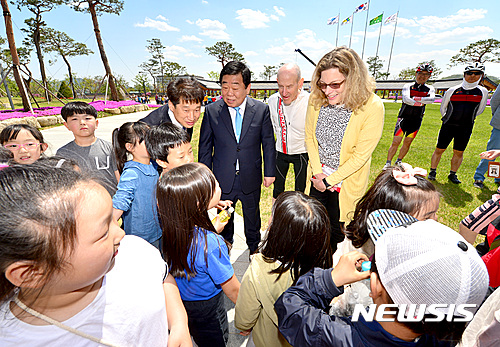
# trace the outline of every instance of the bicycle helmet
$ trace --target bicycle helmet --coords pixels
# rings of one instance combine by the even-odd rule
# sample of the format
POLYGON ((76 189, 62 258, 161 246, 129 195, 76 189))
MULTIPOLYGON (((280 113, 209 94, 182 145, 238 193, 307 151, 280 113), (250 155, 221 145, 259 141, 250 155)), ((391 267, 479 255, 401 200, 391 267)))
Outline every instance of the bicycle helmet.
POLYGON ((482 63, 478 62, 473 62, 475 63, 470 63, 465 67, 464 72, 471 71, 479 71, 484 73, 485 69, 485 67, 482 63))
POLYGON ((417 73, 422 71, 426 71, 430 73, 434 72, 433 71, 433 69, 432 65, 428 64, 423 64, 419 66, 418 66, 416 70, 417 73))

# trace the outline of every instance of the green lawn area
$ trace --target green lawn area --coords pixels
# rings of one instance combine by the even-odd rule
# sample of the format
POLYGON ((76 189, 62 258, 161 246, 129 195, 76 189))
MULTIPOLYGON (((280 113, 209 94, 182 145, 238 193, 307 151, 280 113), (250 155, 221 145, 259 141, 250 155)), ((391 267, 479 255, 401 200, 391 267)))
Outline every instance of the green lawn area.
MULTIPOLYGON (((493 195, 498 187, 489 177, 485 181, 485 188, 481 190, 473 187, 473 175, 476 167, 479 162, 479 153, 485 150, 491 131, 489 124, 491 117, 491 110, 488 106, 484 113, 477 118, 471 139, 464 155, 464 160, 457 174, 463 184, 457 185, 449 182, 447 178, 450 168, 450 163, 452 152, 451 146, 443 155, 437 171, 437 180, 433 183, 442 195, 438 216, 440 221, 453 229, 458 231, 458 222, 493 195)), ((439 107, 439 103, 426 106, 426 112, 422 126, 405 159, 409 164, 430 170, 430 159, 435 148, 438 133, 441 125, 439 107)), ((387 151, 393 139, 393 132, 398 112, 401 104, 385 103, 385 119, 383 135, 376 149, 373 154, 370 177, 370 185, 380 172, 387 158, 387 151)), ((261 203, 262 228, 266 228, 271 213, 272 197, 272 186, 268 188, 262 188, 261 203)), ((196 124, 192 143, 196 161, 198 145, 200 121, 196 124)), ((292 169, 288 176, 286 190, 293 190, 292 169)), ((237 205, 236 211, 241 214, 241 208, 237 205)))

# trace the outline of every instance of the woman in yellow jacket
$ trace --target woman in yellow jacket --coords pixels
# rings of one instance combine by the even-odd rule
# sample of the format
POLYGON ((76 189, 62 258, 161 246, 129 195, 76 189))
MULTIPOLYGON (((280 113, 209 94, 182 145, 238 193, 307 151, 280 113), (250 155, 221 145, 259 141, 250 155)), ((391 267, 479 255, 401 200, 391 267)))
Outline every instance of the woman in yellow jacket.
POLYGON ((319 200, 326 208, 330 218, 332 234, 330 240, 334 253, 338 243, 344 240, 343 225, 349 223, 357 201, 361 198, 367 188, 372 153, 376 147, 382 134, 384 117, 384 108, 381 99, 373 93, 375 85, 374 79, 369 75, 365 64, 354 50, 344 47, 337 47, 322 58, 315 69, 311 83, 312 88, 306 118, 306 147, 309 154, 311 178, 310 196, 319 200))

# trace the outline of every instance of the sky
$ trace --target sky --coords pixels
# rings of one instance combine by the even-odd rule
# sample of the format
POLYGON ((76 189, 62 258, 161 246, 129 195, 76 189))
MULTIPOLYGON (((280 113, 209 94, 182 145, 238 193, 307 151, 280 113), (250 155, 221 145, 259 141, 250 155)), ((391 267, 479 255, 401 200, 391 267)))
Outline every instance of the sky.
MULTIPOLYGON (((165 47, 165 59, 186 67, 188 73, 207 78, 210 71, 220 71, 222 66, 215 58, 207 54, 205 48, 213 45, 218 41, 229 41, 242 54, 257 80, 266 65, 294 62, 299 65, 305 80, 310 80, 315 67, 294 50, 299 48, 315 62, 337 45, 350 46, 365 58, 375 56, 379 34, 380 24, 368 26, 364 51, 363 46, 367 16, 369 20, 383 13, 384 19, 399 11, 390 69, 390 76, 396 76, 403 68, 414 67, 420 62, 433 58, 438 67, 444 71, 441 77, 463 72, 463 66, 448 68, 450 58, 467 45, 478 40, 491 38, 500 39, 493 33, 500 32, 497 1, 472 2, 459 0, 451 1, 426 1, 371 0, 367 11, 355 13, 351 23, 340 26, 337 40, 337 25, 327 25, 328 19, 340 14, 340 22, 349 17, 364 0, 326 1, 322 0, 302 1, 293 0, 283 1, 263 0, 241 1, 192 0, 175 1, 168 0, 124 0, 124 10, 118 15, 104 13, 98 18, 106 52, 113 73, 120 75, 130 82, 139 72, 139 65, 151 58, 146 48, 148 39, 159 38, 165 47)), ((104 75, 104 68, 99 54, 91 20, 90 14, 77 12, 66 6, 61 6, 42 16, 48 26, 64 32, 77 41, 85 43, 94 55, 71 58, 72 70, 80 77, 104 75)), ((378 56, 384 61, 383 71, 387 71, 395 23, 382 26, 378 56)), ((10 5, 16 42, 20 46, 25 34, 20 30, 24 25, 24 20, 31 17, 31 12, 10 5)), ((55 79, 63 79, 67 73, 66 66, 60 58, 52 65, 46 64, 47 75, 55 79)), ((486 63, 486 73, 500 78, 500 63, 486 63)), ((29 66, 36 79, 41 76, 34 52, 29 66)), ((47 53, 45 60, 54 60, 58 56, 47 53)), ((0 35, 5 38, 5 26, 0 35)))

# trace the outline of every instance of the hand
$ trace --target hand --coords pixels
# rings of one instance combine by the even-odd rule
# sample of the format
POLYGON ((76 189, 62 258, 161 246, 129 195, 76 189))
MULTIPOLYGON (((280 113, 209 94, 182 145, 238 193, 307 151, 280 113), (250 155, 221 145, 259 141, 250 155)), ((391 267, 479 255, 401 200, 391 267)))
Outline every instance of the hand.
POLYGON ((252 330, 252 328, 244 331, 240 331, 240 333, 238 333, 242 336, 249 336, 252 330))
POLYGON ((333 281, 337 287, 356 282, 370 277, 370 271, 366 271, 362 272, 357 269, 360 269, 363 261, 368 261, 369 259, 366 255, 356 251, 353 251, 348 253, 341 256, 337 265, 332 271, 331 275, 333 281))
POLYGON ((422 98, 423 97, 413 97, 413 100, 417 102, 420 102, 422 98))
POLYGON ((232 201, 228 200, 220 200, 217 205, 216 208, 220 210, 226 209, 226 208, 230 207, 233 203, 232 201))
POLYGON ((500 150, 491 150, 480 153, 481 160, 482 159, 493 160, 500 156, 500 150))
POLYGON ((275 177, 264 177, 263 185, 267 188, 268 187, 275 181, 275 177))
POLYGON ((222 222, 221 223, 220 218, 218 214, 217 215, 214 222, 213 220, 213 224, 216 231, 219 235, 223 230, 225 226, 226 226, 229 221, 230 220, 224 221, 226 222, 222 222))
POLYGON ((191 337, 189 331, 186 326, 186 329, 176 329, 178 328, 171 329, 168 338, 168 347, 191 347, 193 346, 191 337))
POLYGON ((321 192, 324 192, 326 189, 326 187, 322 179, 327 177, 325 174, 321 173, 316 175, 311 178, 311 181, 315 189, 316 189, 321 192))

